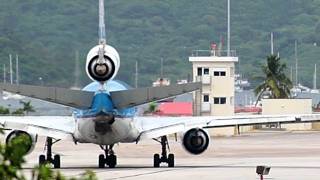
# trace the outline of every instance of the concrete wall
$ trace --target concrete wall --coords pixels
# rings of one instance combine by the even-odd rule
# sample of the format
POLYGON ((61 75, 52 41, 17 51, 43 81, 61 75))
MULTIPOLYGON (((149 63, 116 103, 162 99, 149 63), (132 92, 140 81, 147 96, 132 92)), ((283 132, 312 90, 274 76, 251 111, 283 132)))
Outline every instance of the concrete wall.
MULTIPOLYGON (((263 99, 262 102, 262 114, 265 115, 280 115, 299 114, 311 114, 312 112, 312 99, 263 99)), ((301 123, 297 124, 284 124, 280 126, 288 130, 309 130, 313 129, 312 124, 313 123, 301 123)))
POLYGON ((262 99, 262 114, 264 115, 283 114, 311 114, 312 112, 312 99, 262 99))

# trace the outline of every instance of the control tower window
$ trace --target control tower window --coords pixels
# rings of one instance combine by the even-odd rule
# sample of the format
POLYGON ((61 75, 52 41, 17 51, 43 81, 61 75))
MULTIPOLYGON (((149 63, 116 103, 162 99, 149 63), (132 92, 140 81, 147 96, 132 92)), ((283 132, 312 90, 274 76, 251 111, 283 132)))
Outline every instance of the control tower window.
POLYGON ((197 76, 202 76, 202 69, 203 68, 199 67, 197 69, 197 76))
POLYGON ((203 98, 203 102, 209 102, 209 95, 204 95, 203 98))
POLYGON ((214 76, 226 76, 226 72, 224 71, 214 71, 214 76))
POLYGON ((226 97, 215 97, 214 100, 214 104, 226 104, 226 97))
POLYGON ((206 75, 209 75, 209 68, 204 68, 204 70, 203 71, 205 72, 203 72, 205 76, 206 75))

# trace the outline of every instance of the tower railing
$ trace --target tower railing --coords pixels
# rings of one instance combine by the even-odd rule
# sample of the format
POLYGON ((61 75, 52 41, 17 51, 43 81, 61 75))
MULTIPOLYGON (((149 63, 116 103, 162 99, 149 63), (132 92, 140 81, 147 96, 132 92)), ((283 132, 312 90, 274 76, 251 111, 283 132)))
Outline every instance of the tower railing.
MULTIPOLYGON (((226 50, 193 50, 191 56, 194 57, 205 57, 209 56, 224 57, 228 57, 228 51, 226 50)), ((236 57, 236 50, 230 50, 230 54, 229 57, 236 57)))

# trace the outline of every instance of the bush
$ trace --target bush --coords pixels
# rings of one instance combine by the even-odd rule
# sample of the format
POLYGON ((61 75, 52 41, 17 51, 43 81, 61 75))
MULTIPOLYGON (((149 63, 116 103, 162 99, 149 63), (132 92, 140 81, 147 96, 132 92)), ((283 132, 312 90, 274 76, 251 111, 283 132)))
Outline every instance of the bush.
MULTIPOLYGON (((27 136, 20 136, 13 138, 7 145, 0 144, 0 175, 1 179, 11 180, 15 179, 16 180, 24 180, 27 178, 23 174, 22 169, 22 165, 25 161, 24 157, 26 153, 24 152, 26 151, 24 147, 28 147, 30 142, 27 136)), ((58 171, 54 171, 46 165, 40 165, 42 166, 35 167, 32 171, 32 175, 31 179, 34 180, 77 180, 76 178, 71 178, 69 179, 65 177, 58 171)), ((78 178, 78 180, 92 180, 97 180, 95 173, 91 171, 86 171, 82 176, 78 178)))

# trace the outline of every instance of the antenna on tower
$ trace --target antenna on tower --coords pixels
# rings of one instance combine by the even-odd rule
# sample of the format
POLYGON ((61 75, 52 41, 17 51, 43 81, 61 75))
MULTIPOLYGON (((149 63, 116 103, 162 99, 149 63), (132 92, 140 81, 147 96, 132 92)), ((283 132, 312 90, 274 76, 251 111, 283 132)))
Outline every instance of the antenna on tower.
POLYGON ((3 82, 6 83, 6 66, 7 65, 3 64, 3 82))
POLYGON ((293 80, 293 67, 291 65, 290 72, 290 79, 292 83, 293 80))
POLYGON ((16 58, 16 84, 19 85, 19 57, 17 53, 16 58))
POLYGON ((228 13, 227 18, 227 24, 228 28, 227 32, 228 30, 227 35, 227 56, 230 56, 230 43, 231 45, 230 38, 231 31, 230 28, 230 0, 227 0, 227 15, 228 13))
POLYGON ((297 43, 297 39, 295 42, 295 72, 296 70, 295 74, 296 76, 295 75, 295 80, 296 86, 297 86, 299 82, 298 81, 298 54, 297 53, 298 49, 297 51, 298 47, 297 49, 298 44, 297 43))
POLYGON ((75 79, 74 88, 78 88, 80 87, 79 83, 80 79, 79 81, 80 75, 80 69, 79 65, 80 67, 79 60, 79 52, 77 49, 75 52, 75 70, 74 75, 75 79))
POLYGON ((160 74, 161 72, 160 77, 162 80, 163 76, 163 58, 161 58, 161 69, 160 69, 161 71, 160 74))
POLYGON ((274 53, 274 38, 273 33, 272 31, 270 35, 271 41, 271 55, 275 54, 274 53))
POLYGON ((138 88, 138 61, 136 61, 135 66, 135 88, 138 88))
POLYGON ((12 56, 13 55, 9 54, 9 61, 10 65, 9 63, 10 67, 9 65, 10 71, 10 84, 13 84, 13 75, 12 62, 12 56))
POLYGON ((314 75, 314 77, 313 82, 314 80, 313 85, 313 89, 317 89, 317 64, 315 64, 314 75))

